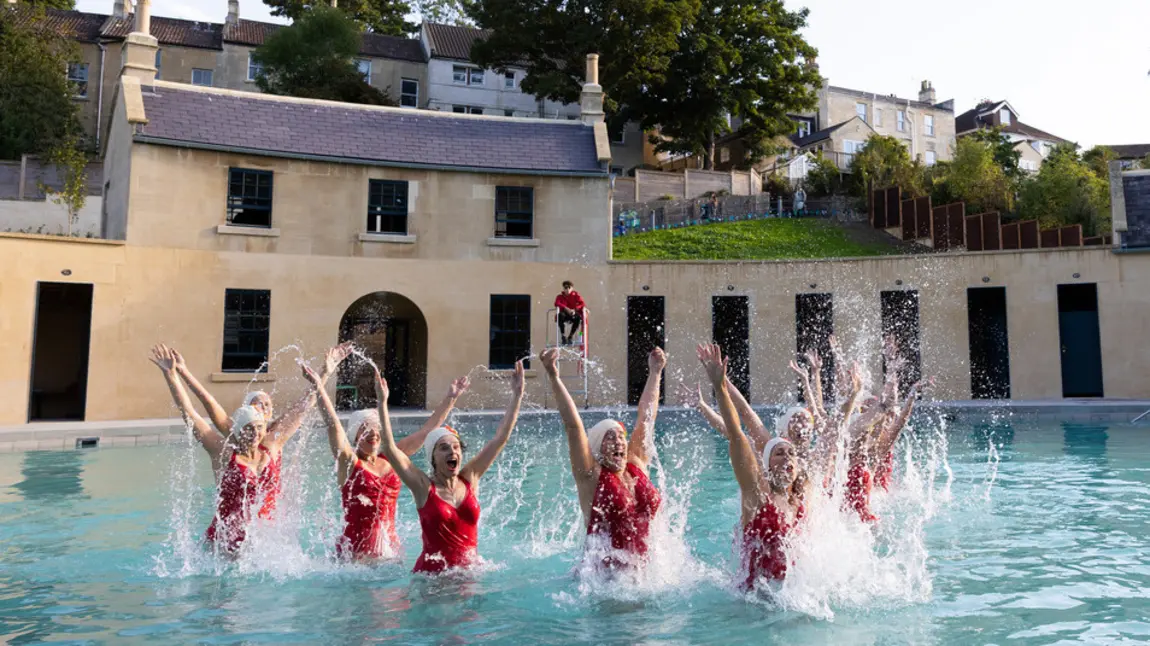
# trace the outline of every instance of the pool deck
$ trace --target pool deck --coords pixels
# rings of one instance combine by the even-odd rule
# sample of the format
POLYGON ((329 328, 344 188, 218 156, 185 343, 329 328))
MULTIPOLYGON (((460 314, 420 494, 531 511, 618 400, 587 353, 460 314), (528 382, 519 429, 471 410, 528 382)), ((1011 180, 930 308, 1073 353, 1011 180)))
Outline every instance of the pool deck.
MULTIPOLYGON (((173 418, 122 421, 64 422, 43 422, 11 426, 0 426, 0 453, 19 452, 34 450, 64 450, 81 448, 82 440, 98 439, 99 448, 149 446, 187 441, 187 431, 181 419, 173 418)), ((1150 409, 1150 400, 1080 399, 1013 401, 976 400, 922 403, 917 414, 944 415, 950 420, 971 423, 984 423, 1007 418, 1020 421, 1060 421, 1115 424, 1127 424, 1150 409)), ((425 411, 393 411, 392 418, 400 430, 413 430, 429 413, 425 411)), ((604 416, 635 411, 634 407, 586 408, 583 413, 591 424, 604 416)), ((503 414, 502 410, 456 410, 457 419, 494 419, 503 414)), ((550 410, 523 410, 521 418, 555 413, 550 410)), ((781 406, 756 406, 757 410, 772 416, 780 410, 781 406)), ((686 413, 689 409, 677 406, 663 406, 660 411, 686 413)), ((1150 426, 1150 414, 1138 424, 1150 426)))

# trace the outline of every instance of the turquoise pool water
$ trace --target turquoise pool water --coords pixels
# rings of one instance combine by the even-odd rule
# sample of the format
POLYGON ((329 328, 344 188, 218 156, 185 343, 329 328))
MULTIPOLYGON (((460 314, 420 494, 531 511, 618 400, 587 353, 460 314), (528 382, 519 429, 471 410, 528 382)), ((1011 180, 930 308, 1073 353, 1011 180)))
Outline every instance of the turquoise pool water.
MULTIPOLYGON (((813 523, 787 588, 772 602, 742 596, 733 587, 732 533, 738 507, 724 443, 692 418, 663 414, 659 423, 660 481, 667 502, 658 531, 656 562, 645 580, 612 584, 574 578, 582 537, 564 446, 554 419, 525 419, 497 468, 483 482, 480 551, 489 563, 463 580, 413 580, 408 573, 419 548, 415 510, 406 491, 400 505, 400 532, 408 548, 401 563, 374 568, 335 565, 326 556, 340 523, 330 457, 319 433, 304 434, 286 453, 284 513, 274 526, 256 528, 251 552, 237 563, 217 562, 196 546, 211 514, 211 475, 201 450, 188 446, 0 455, 0 642, 94 644, 403 643, 886 644, 988 644, 1113 643, 1150 641, 1150 429, 1069 424, 998 424, 974 427, 920 421, 895 491, 874 500, 883 520, 876 534, 854 522, 828 519, 813 523)), ((462 431, 474 448, 484 431, 464 422, 462 431)))

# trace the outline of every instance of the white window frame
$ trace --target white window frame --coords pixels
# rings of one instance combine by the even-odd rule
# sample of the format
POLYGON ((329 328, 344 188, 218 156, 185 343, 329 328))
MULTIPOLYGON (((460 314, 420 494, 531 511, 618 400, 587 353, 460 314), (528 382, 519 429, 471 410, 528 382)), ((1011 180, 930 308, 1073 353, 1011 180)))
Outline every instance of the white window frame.
POLYGON ((856 153, 865 145, 866 141, 850 140, 843 140, 843 152, 852 155, 856 153))
POLYGON ((262 66, 253 60, 253 52, 249 52, 248 55, 247 81, 252 82, 256 81, 257 77, 263 71, 262 66))
POLYGON ((1011 115, 1010 110, 1006 108, 1002 108, 1000 111, 1000 119, 1001 125, 1011 125, 1011 115))
POLYGON ((881 108, 875 107, 873 111, 874 115, 873 125, 876 127, 882 127, 882 114, 883 112, 881 108))
POLYGON ((504 72, 504 88, 512 90, 518 89, 518 81, 515 72, 511 71, 504 72))
POLYGON ((419 108, 419 80, 412 78, 401 78, 400 99, 400 103, 402 107, 419 108), (414 84, 415 90, 414 95, 412 93, 404 91, 404 85, 408 83, 414 84), (404 105, 404 98, 414 96, 414 104, 412 105, 404 105))
POLYGON ((212 87, 214 80, 214 74, 212 69, 196 68, 192 68, 191 84, 194 85, 208 87, 212 87), (202 83, 203 79, 201 78, 201 82, 197 82, 197 73, 199 73, 201 77, 205 74, 207 75, 207 83, 202 83))
POLYGON ((66 74, 67 79, 77 90, 72 95, 77 98, 87 98, 88 94, 87 90, 89 81, 89 64, 85 62, 68 63, 66 74), (73 72, 82 70, 82 76, 73 72))
POLYGON ((797 134, 799 138, 805 137, 811 135, 811 125, 809 121, 803 120, 799 120, 797 123, 797 134))
POLYGON ((469 77, 469 67, 462 65, 453 65, 452 72, 452 83, 454 84, 467 85, 469 77), (461 74, 463 78, 459 78, 461 74))
POLYGON ((473 67, 469 68, 468 81, 468 86, 483 86, 485 79, 484 70, 481 68, 473 67))
POLYGON ((1043 155, 1043 142, 1036 140, 1030 143, 1030 145, 1038 154, 1043 155))
POLYGON ((926 136, 935 136, 934 119, 933 115, 924 115, 924 132, 926 136))
POLYGON ((356 59, 357 70, 361 73, 366 83, 371 84, 372 62, 370 59, 356 59))
POLYGON ((897 131, 901 132, 905 132, 906 128, 906 112, 903 110, 898 110, 896 119, 897 123, 897 131))
POLYGON ((867 104, 862 102, 856 102, 855 107, 856 114, 865 124, 867 121, 867 113, 868 111, 867 104))
POLYGON ((937 162, 937 156, 936 151, 930 150, 926 150, 924 160, 926 166, 934 166, 937 162))

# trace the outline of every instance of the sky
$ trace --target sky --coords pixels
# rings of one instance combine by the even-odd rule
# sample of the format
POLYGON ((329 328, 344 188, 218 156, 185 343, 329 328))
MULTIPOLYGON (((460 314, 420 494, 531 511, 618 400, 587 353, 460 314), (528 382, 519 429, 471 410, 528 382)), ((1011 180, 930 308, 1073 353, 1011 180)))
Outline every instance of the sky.
MULTIPOLYGON (((915 99, 922 80, 931 80, 939 102, 954 98, 957 115, 975 106, 981 99, 1008 100, 1022 122, 1083 145, 1150 143, 1150 0, 960 0, 952 3, 933 0, 784 0, 792 10, 806 6, 810 11, 805 36, 819 51, 820 71, 834 86, 915 99)), ((153 0, 152 15, 222 23, 228 0, 153 0)), ((282 22, 270 17, 267 6, 254 0, 240 0, 240 15, 247 19, 282 22)), ((78 10, 110 14, 113 0, 76 0, 78 10)))

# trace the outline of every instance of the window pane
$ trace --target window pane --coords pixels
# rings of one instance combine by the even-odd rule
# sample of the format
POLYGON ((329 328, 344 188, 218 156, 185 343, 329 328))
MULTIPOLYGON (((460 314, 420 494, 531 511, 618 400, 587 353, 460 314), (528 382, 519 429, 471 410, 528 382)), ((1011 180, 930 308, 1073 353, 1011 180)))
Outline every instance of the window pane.
POLYGON ((384 233, 407 234, 408 194, 408 182, 404 181, 380 180, 369 180, 369 198, 367 232, 372 233, 384 233))
POLYGON ((419 85, 417 80, 404 78, 401 82, 401 106, 406 107, 418 107, 419 97, 419 85))
POLYGON ((364 80, 370 84, 371 80, 371 61, 364 59, 357 59, 356 63, 357 69, 364 79, 364 80))
POLYGON ((514 72, 506 72, 504 76, 505 80, 505 87, 508 88, 512 88, 512 89, 516 87, 516 81, 514 72))
POLYGON ((227 211, 227 224, 242 226, 271 227, 273 186, 273 177, 272 172, 233 168, 229 172, 227 211))
POLYGON ((453 66, 453 82, 456 83, 466 84, 468 77, 468 71, 466 67, 460 66, 453 66))
POLYGON ((482 85, 484 80, 484 72, 482 69, 472 68, 470 70, 470 74, 469 85, 482 85))
POLYGON ((270 322, 270 290, 259 290, 227 289, 225 295, 222 371, 267 371, 266 361, 268 357, 270 322))
POLYGON ((192 84, 202 86, 212 86, 213 82, 213 70, 205 69, 192 69, 192 84))
MULTIPOLYGON (((490 311, 489 364, 490 369, 510 369, 518 359, 526 357, 530 350, 530 321, 531 299, 530 295, 492 295, 490 311)), ((529 367, 529 362, 525 361, 525 367, 529 367)))
POLYGON ((497 187, 496 192, 495 237, 516 237, 529 238, 533 237, 533 187, 497 187))

